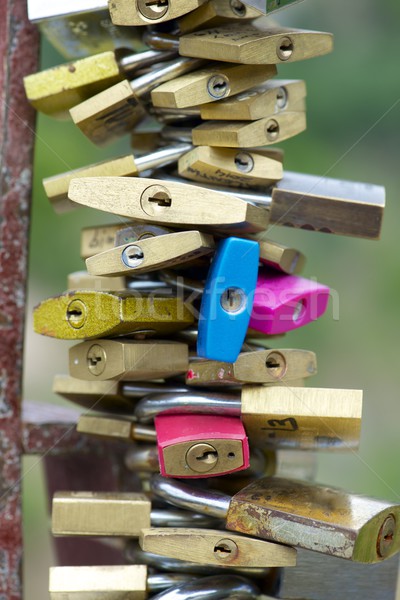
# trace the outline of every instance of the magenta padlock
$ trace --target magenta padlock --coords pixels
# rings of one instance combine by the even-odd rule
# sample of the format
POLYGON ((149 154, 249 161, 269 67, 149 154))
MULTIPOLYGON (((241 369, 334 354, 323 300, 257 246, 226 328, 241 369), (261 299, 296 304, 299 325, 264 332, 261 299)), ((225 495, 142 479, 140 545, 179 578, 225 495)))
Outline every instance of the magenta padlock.
POLYGON ((308 279, 292 275, 288 275, 271 270, 260 269, 257 282, 249 328, 271 335, 281 334, 303 326, 321 317, 327 309, 330 291, 328 287, 308 279))
POLYGON ((195 414, 167 415, 162 414, 155 417, 155 426, 157 437, 160 469, 162 476, 181 478, 200 478, 223 475, 248 468, 250 464, 248 439, 243 425, 239 417, 226 417, 218 415, 195 414))

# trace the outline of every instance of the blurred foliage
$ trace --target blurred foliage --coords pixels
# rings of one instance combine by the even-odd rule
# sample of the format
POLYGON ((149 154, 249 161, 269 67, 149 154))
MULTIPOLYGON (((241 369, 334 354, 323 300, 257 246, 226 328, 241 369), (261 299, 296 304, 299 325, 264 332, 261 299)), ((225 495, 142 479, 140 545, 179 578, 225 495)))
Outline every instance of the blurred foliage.
MULTIPOLYGON (((277 17, 281 23, 311 29, 331 31, 335 36, 335 51, 331 55, 308 61, 283 65, 279 70, 280 78, 305 78, 308 89, 308 132, 284 143, 286 169, 385 185, 387 189, 387 206, 381 242, 375 242, 272 227, 271 238, 298 247, 309 257, 304 276, 313 277, 335 289, 335 305, 339 302, 339 319, 334 319, 332 309, 323 319, 289 335, 277 344, 313 349, 318 356, 319 374, 311 384, 316 386, 364 389, 363 435, 360 452, 320 456, 319 480, 349 488, 354 491, 399 500, 400 488, 398 460, 400 411, 398 393, 399 356, 398 345, 400 281, 397 241, 399 237, 400 205, 397 199, 399 168, 400 95, 397 48, 400 7, 398 1, 346 0, 306 0, 277 17)), ((86 225, 111 222, 110 216, 83 209, 61 216, 55 215, 44 194, 41 183, 43 177, 129 151, 128 140, 103 149, 94 148, 70 122, 61 122, 38 116, 31 247, 30 308, 33 302, 66 289, 66 273, 84 268, 79 256, 79 229, 86 225)), ((40 401, 55 400, 50 392, 54 361, 60 373, 67 370, 66 342, 53 342, 28 334, 26 396, 40 401), (59 359, 54 357, 59 348, 59 359)), ((42 68, 64 61, 44 40, 42 51, 42 68)))

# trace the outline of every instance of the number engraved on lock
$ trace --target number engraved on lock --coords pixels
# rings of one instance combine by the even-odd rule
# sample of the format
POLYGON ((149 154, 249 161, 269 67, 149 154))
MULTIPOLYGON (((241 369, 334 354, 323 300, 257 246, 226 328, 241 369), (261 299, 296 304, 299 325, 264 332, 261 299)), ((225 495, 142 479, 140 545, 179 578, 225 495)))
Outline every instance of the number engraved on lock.
POLYGON ((269 437, 275 437, 275 431, 296 432, 299 428, 296 419, 292 417, 288 417, 280 420, 278 419, 270 419, 267 421, 268 427, 263 427, 260 429, 265 430, 273 432, 269 434, 269 437))

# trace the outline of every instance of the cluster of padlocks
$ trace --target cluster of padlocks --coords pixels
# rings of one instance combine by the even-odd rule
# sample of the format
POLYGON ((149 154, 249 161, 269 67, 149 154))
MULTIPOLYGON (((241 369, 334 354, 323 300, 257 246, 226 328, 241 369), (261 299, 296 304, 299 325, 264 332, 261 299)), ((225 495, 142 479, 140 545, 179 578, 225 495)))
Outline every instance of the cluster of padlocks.
POLYGON ((359 390, 304 388, 305 380, 318 371, 313 351, 282 348, 280 337, 319 318, 327 308, 329 288, 299 276, 305 260, 301 252, 268 240, 268 227, 279 225, 372 239, 379 237, 384 204, 383 188, 283 171, 283 151, 269 146, 305 131, 305 82, 275 79, 278 64, 321 56, 333 50, 331 34, 277 26, 263 15, 293 3, 268 0, 262 12, 260 4, 235 0, 109 0, 111 27, 105 2, 83 7, 65 17, 66 9, 42 9, 43 4, 32 1, 29 12, 59 49, 66 30, 69 41, 64 48, 77 60, 25 78, 27 98, 38 110, 56 117, 68 116, 94 144, 105 144, 131 134, 134 153, 45 179, 44 188, 56 211, 63 212, 84 205, 122 217, 120 224, 83 229, 80 249, 88 270, 70 275, 67 293, 43 301, 34 311, 35 331, 46 336, 82 341, 70 349, 69 376, 56 376, 53 391, 93 411, 82 414, 76 428, 83 433, 127 442, 126 465, 140 475, 142 491, 109 493, 60 491, 53 499, 52 530, 58 536, 129 537, 125 554, 129 564, 105 567, 53 567, 50 574, 50 598, 168 598, 276 598, 314 600, 338 600, 338 586, 348 599, 393 600, 400 542, 399 506, 315 484, 313 456, 302 450, 353 450, 359 446, 362 394, 359 390), (81 58, 82 38, 92 51, 119 45, 125 46, 81 58), (71 42, 71 31, 81 40, 79 44, 71 42))

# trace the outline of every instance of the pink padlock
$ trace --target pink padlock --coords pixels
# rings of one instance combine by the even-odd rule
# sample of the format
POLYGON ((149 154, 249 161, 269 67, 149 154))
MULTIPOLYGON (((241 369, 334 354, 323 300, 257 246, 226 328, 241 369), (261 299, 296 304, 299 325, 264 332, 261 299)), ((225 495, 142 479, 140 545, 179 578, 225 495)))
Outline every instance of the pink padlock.
POLYGON ((284 333, 303 326, 321 317, 327 308, 330 291, 328 287, 308 279, 292 275, 288 275, 265 269, 260 269, 255 292, 253 305, 249 328, 271 335, 284 333))
POLYGON ((181 478, 202 478, 223 475, 250 467, 248 438, 240 418, 203 414, 185 414, 177 415, 161 414, 155 417, 155 427, 157 436, 160 469, 162 476, 181 478))

